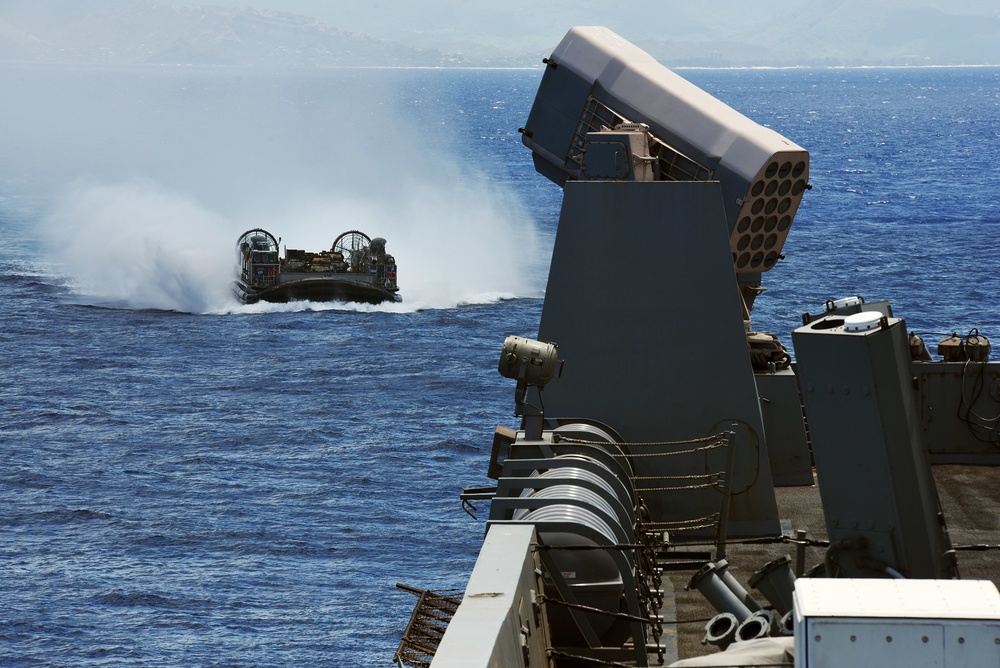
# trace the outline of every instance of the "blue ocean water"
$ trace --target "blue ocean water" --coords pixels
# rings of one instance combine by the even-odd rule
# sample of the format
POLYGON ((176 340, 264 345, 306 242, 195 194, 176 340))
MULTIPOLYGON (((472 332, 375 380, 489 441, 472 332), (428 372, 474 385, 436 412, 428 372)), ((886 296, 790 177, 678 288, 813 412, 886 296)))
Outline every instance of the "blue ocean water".
MULTIPOLYGON (((458 491, 483 484, 493 426, 512 424, 513 387, 494 371, 506 335, 535 336, 562 192, 535 172, 518 136, 540 78, 539 71, 132 69, 66 70, 26 66, 0 68, 0 127, 11 129, 0 136, 0 228, 7 247, 0 260, 0 416, 0 565, 0 664, 15 666, 388 666, 415 599, 394 584, 460 591, 472 567, 485 525, 460 509, 458 491), (376 307, 310 304, 239 306, 228 291, 236 237, 256 225, 268 228, 292 247, 321 248, 347 228, 386 237, 399 265, 404 304, 376 307)), ((786 259, 765 276, 754 324, 783 337, 826 300, 855 294, 888 299, 913 330, 931 335, 974 328, 1000 338, 998 255, 1000 243, 1000 68, 689 71, 681 73, 744 113, 811 150, 811 184, 784 250, 786 259)))

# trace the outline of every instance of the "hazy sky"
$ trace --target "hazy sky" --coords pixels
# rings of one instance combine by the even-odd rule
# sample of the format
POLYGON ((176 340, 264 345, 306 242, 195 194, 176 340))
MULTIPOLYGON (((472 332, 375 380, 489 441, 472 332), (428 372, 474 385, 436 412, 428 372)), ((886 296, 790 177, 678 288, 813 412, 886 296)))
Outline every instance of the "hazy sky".
MULTIPOLYGON (((614 4, 603 0, 425 0, 361 0, 203 0, 202 4, 226 6, 249 6, 260 9, 272 9, 310 15, 331 26, 345 30, 371 33, 382 37, 433 46, 435 35, 453 41, 467 34, 482 41, 521 47, 540 40, 545 48, 554 46, 570 26, 578 25, 606 25, 632 41, 669 35, 672 27, 682 26, 690 31, 700 25, 735 30, 741 25, 768 22, 806 21, 846 4, 862 4, 866 7, 929 7, 951 14, 1000 16, 1000 7, 995 0, 965 0, 959 4, 951 0, 815 0, 807 6, 751 0, 716 0, 700 3, 623 0, 614 4)), ((194 0, 166 0, 173 4, 191 4, 194 0)))
MULTIPOLYGON (((1000 43, 1000 3, 995 0, 816 0, 806 3, 778 3, 755 0, 718 0, 688 4, 673 0, 622 0, 617 3, 594 0, 360 0, 132 0, 167 5, 245 7, 311 16, 330 27, 448 54, 462 54, 472 61, 514 59, 548 55, 573 25, 604 25, 662 60, 683 63, 714 55, 725 62, 751 61, 793 63, 809 60, 871 64, 899 58, 940 62, 995 63, 1000 55, 992 45, 1000 43)), ((55 23, 71 9, 78 14, 99 6, 113 19, 127 0, 0 0, 0 30, 4 15, 16 26, 18 18, 41 14, 34 27, 55 23)))

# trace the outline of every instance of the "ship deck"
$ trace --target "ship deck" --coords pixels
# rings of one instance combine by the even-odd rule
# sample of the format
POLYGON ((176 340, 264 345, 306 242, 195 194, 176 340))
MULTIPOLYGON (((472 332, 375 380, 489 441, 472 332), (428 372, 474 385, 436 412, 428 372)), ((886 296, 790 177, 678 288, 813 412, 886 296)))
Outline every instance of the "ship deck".
MULTIPOLYGON (((932 466, 943 511, 953 546, 986 545, 992 549, 957 551, 959 573, 963 579, 988 579, 1000 587, 1000 467, 966 465, 941 464, 932 466)), ((716 652, 715 648, 701 644, 707 621, 717 613, 700 592, 684 590, 694 571, 668 571, 668 578, 673 587, 675 625, 665 633, 668 649, 666 662, 716 652), (670 656, 671 645, 676 647, 677 657, 670 656)), ((775 489, 780 518, 784 528, 807 531, 806 539, 825 540, 827 536, 818 486, 779 488, 775 489)), ((796 560, 796 546, 788 543, 768 544, 749 544, 729 543, 726 555, 731 573, 745 586, 749 577, 765 564, 784 555, 791 556, 794 569, 796 560)), ((805 552, 805 570, 823 562, 823 549, 807 545, 805 552)), ((760 593, 747 587, 748 591, 763 604, 768 603, 760 593)))

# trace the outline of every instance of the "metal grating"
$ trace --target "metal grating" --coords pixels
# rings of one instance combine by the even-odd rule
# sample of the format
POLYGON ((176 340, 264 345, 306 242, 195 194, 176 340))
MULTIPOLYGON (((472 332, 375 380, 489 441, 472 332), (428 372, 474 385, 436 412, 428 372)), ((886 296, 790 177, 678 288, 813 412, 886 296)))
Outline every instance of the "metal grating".
POLYGON ((460 603, 460 600, 427 590, 422 590, 399 583, 397 587, 418 595, 419 597, 392 661, 402 668, 429 668, 442 638, 460 603))

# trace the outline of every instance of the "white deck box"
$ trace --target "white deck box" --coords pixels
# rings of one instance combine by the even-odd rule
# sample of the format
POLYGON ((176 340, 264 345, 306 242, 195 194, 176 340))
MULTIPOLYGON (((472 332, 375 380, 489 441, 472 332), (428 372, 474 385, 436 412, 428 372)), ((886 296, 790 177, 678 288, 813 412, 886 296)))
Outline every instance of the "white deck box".
POLYGON ((1000 667, 1000 593, 992 582, 975 580, 827 579, 800 578, 796 581, 794 593, 795 634, 795 668, 849 668, 876 667, 935 668, 1000 667))

